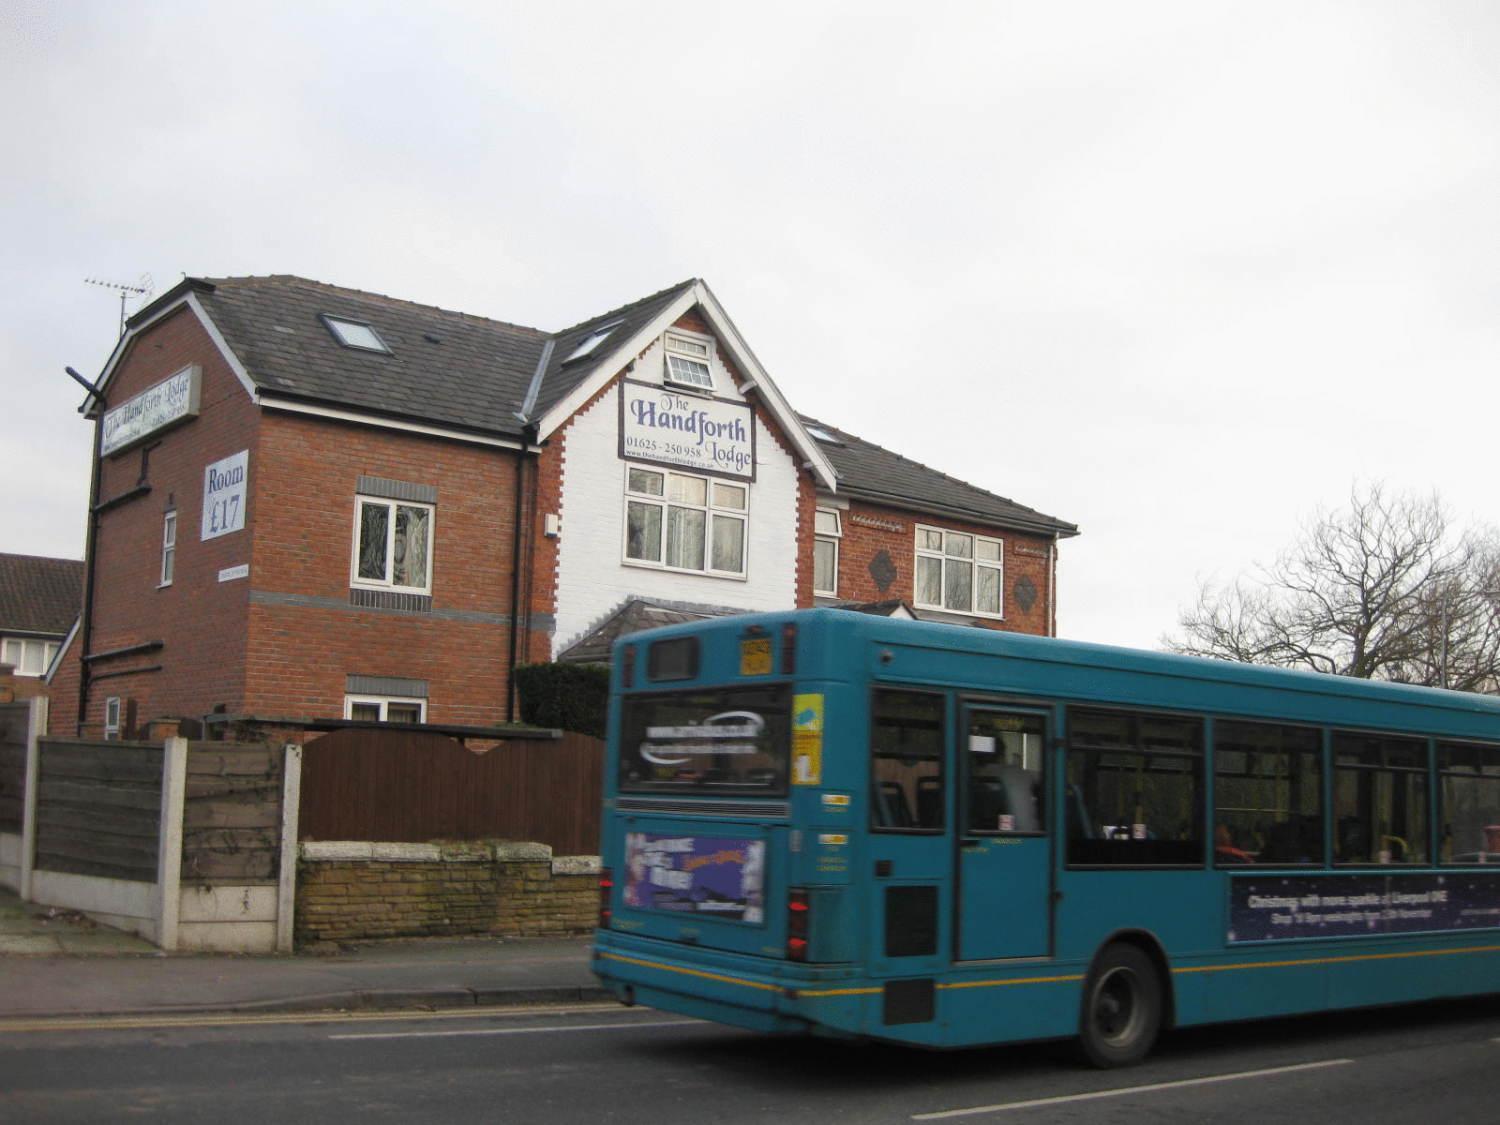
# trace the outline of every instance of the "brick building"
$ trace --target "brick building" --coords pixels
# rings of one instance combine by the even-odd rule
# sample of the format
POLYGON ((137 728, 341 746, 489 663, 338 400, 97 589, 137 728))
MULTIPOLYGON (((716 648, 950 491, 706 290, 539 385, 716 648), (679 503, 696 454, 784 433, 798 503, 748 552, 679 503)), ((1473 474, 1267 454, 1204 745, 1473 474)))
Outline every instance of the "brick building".
POLYGON ((208 280, 188 279, 138 313, 106 364, 87 412, 99 428, 82 618, 54 671, 52 730, 116 734, 154 717, 353 718, 484 726, 513 716, 509 671, 523 661, 601 657, 614 634, 668 619, 821 604, 845 604, 1041 634, 1054 631, 1056 544, 1076 527, 945 476, 792 410, 704 282, 695 279, 553 333, 285 276, 208 280))
POLYGON ((77 619, 84 564, 78 560, 0 553, 0 665, 9 665, 19 677, 40 677, 45 674, 77 619))

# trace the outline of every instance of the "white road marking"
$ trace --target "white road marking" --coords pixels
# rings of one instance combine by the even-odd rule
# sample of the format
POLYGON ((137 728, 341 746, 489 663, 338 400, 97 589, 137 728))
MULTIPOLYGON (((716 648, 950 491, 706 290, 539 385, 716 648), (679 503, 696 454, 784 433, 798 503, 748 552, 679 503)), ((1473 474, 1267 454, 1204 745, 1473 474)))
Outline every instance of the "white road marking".
POLYGON ((913 1115, 912 1120, 925 1121, 1049 1106, 1165 1090, 1189 1087, 1339 1066, 1353 1063, 1354 1059, 1342 1058, 1332 1060, 1135 1086, 1007 1103, 926 1113, 913 1115))
POLYGON ((699 1025, 702 1021, 687 1019, 681 1020, 639 1022, 626 1022, 540 1027, 474 1029, 419 1032, 353 1033, 328 1035, 330 1040, 373 1040, 514 1035, 584 1031, 611 1030, 632 1030, 640 1028, 649 1028, 699 1025))

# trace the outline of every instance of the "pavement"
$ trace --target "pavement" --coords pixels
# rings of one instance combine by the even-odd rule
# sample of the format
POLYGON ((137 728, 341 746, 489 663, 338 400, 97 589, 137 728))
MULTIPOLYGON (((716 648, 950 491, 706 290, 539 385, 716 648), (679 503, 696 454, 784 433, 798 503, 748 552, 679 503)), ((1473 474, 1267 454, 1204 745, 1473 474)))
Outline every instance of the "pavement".
POLYGON ((504 939, 489 937, 362 942, 288 955, 166 954, 139 938, 106 927, 76 913, 22 903, 14 893, 0 888, 0 1020, 59 1017, 244 1012, 435 1009, 512 1004, 564 1004, 607 999, 590 970, 590 938, 504 939))

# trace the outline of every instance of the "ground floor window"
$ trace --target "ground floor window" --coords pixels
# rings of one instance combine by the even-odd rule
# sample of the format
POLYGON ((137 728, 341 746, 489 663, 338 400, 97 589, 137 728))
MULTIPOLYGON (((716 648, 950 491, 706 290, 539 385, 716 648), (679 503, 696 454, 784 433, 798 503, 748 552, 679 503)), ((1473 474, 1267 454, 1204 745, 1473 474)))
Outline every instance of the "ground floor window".
POLYGON ((839 510, 818 508, 815 515, 814 565, 813 591, 816 595, 837 596, 839 543, 841 536, 841 521, 839 510))
POLYGON ((30 638, 5 637, 0 644, 0 662, 12 665, 17 675, 32 677, 42 676, 50 665, 59 647, 59 642, 30 638))
POLYGON ((917 606, 998 618, 1003 615, 1003 540, 918 525, 916 529, 916 548, 914 601, 917 606))
POLYGON ((426 721, 426 700, 417 698, 359 695, 347 695, 345 699, 345 718, 358 721, 403 724, 422 723, 426 721))

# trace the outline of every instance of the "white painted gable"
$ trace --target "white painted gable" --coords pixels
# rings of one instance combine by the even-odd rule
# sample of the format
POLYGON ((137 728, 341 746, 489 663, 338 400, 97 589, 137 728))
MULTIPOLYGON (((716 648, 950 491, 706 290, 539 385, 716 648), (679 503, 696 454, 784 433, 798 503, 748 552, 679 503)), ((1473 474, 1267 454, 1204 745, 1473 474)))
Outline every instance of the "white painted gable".
MULTIPOLYGON (((795 606, 795 568, 797 555, 798 465, 759 418, 752 415, 755 432, 755 480, 747 483, 749 492, 746 535, 746 575, 742 578, 666 569, 625 560, 626 473, 628 464, 659 470, 663 466, 622 459, 620 444, 620 382, 616 382, 563 430, 562 504, 557 577, 557 616, 552 648, 554 656, 569 647, 630 598, 687 602, 755 611, 788 609, 795 606)), ((665 386, 666 352, 660 336, 638 358, 626 375, 631 381, 665 386)), ((716 347, 710 365, 714 383, 713 398, 745 403, 716 347)))

